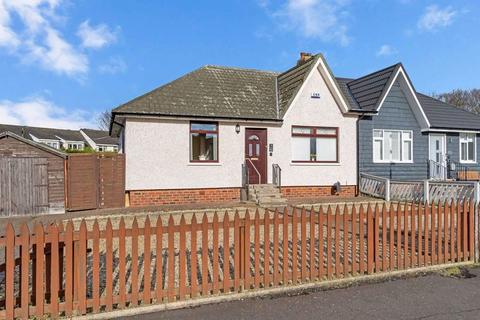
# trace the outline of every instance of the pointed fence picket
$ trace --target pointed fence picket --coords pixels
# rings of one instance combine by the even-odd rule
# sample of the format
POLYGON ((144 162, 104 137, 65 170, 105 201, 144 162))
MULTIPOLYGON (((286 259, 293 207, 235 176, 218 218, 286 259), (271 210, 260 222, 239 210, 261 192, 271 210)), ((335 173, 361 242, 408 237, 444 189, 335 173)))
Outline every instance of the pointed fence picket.
POLYGON ((448 263, 473 261, 475 248, 474 221, 475 203, 459 200, 455 202, 433 203, 406 203, 383 205, 332 206, 316 208, 286 208, 282 211, 227 212, 221 217, 216 213, 212 215, 175 216, 161 217, 155 222, 148 216, 143 222, 135 218, 128 226, 123 218, 115 224, 108 218, 106 223, 81 221, 76 227, 70 221, 64 226, 36 224, 31 231, 25 224, 16 231, 9 223, 0 239, 0 250, 4 263, 0 267, 0 318, 57 317, 96 313, 154 303, 165 303, 252 290, 261 290, 269 287, 326 280, 448 263))

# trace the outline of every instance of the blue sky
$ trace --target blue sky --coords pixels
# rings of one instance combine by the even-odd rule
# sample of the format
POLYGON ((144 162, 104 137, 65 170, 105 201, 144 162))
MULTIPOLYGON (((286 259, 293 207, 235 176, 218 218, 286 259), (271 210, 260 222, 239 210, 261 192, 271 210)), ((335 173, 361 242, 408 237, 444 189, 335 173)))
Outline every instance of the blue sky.
POLYGON ((95 127, 97 113, 114 107, 205 64, 212 64, 280 71, 290 68, 297 59, 300 51, 323 52, 336 76, 357 77, 400 61, 404 64, 417 90, 427 93, 448 91, 457 88, 480 88, 480 36, 479 1, 359 0, 276 0, 182 1, 110 0, 95 1, 29 0, 0 0, 0 123, 5 123, 72 128, 95 127))

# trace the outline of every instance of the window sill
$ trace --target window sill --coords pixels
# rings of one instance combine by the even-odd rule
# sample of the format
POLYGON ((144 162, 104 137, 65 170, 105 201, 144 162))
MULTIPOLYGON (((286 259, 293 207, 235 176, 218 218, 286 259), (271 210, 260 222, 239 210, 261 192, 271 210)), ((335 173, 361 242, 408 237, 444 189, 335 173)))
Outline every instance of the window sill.
POLYGON ((336 162, 330 162, 332 163, 326 162, 290 162, 290 166, 340 166, 340 163, 336 162))
POLYGON ((477 162, 475 161, 461 161, 458 163, 463 164, 477 164, 477 162))
POLYGON ((412 161, 375 161, 372 163, 377 164, 414 164, 414 162, 412 161))
POLYGON ((189 166, 222 166, 223 164, 219 162, 190 162, 186 165, 189 166))

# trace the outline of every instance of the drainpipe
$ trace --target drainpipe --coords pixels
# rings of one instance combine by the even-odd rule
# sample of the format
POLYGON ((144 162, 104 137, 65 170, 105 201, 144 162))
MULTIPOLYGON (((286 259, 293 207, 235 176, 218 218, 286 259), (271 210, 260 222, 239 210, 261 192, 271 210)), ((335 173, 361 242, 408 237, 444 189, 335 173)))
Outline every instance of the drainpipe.
POLYGON ((474 259, 475 263, 479 263, 479 254, 480 256, 479 249, 480 251, 479 244, 479 212, 480 190, 480 182, 475 182, 474 185, 474 259))

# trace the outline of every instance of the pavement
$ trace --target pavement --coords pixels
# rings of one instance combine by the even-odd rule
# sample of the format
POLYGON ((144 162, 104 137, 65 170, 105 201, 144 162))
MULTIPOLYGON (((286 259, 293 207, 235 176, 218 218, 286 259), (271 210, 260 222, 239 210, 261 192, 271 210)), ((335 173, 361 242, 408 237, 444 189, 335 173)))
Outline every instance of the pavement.
POLYGON ((464 269, 464 276, 454 277, 434 273, 416 277, 410 277, 379 283, 369 283, 345 288, 311 292, 294 295, 283 295, 271 297, 255 298, 176 310, 162 311, 157 313, 138 315, 132 317, 119 318, 124 320, 183 319, 217 319, 221 320, 236 319, 271 320, 292 319, 300 320, 309 319, 340 319, 344 320, 399 319, 445 320, 456 319, 480 319, 480 268, 464 269))

